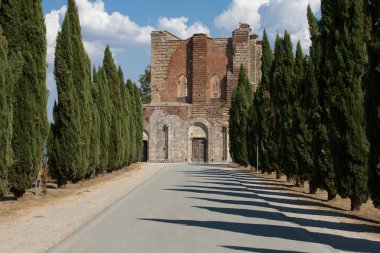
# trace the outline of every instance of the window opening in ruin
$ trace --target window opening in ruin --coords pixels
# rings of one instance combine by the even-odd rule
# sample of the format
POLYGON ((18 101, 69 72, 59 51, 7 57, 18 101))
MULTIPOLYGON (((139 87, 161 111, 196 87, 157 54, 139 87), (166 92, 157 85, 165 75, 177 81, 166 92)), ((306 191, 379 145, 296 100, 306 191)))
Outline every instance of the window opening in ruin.
POLYGON ((178 82, 178 97, 187 97, 188 93, 187 88, 187 78, 183 74, 179 77, 178 82))
POLYGON ((223 127, 222 129, 223 137, 223 156, 222 160, 223 162, 227 161, 227 137, 228 131, 227 127, 223 127))
POLYGON ((211 97, 214 98, 220 98, 221 96, 221 79, 219 75, 216 74, 212 76, 211 81, 211 88, 212 92, 211 97))
POLYGON ((165 142, 164 143, 165 159, 166 160, 168 160, 169 156, 168 158, 169 154, 169 130, 166 124, 164 127, 165 142))

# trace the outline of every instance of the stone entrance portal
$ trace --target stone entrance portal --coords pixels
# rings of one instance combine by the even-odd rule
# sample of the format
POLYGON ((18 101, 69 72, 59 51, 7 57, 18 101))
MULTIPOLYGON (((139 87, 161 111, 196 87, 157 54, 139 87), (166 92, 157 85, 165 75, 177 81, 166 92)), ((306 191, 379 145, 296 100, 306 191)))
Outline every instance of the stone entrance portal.
POLYGON ((192 155, 193 153, 192 161, 195 162, 205 162, 206 160, 206 149, 207 145, 205 144, 207 143, 206 139, 202 138, 203 139, 193 139, 192 146, 192 155))

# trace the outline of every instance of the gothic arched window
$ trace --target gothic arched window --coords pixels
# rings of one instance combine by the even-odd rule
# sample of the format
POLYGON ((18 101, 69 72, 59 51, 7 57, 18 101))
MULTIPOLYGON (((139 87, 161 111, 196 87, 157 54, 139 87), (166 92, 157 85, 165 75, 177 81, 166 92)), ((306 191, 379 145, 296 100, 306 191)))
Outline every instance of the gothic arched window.
POLYGON ((178 79, 178 97, 187 97, 188 93, 187 95, 187 78, 182 74, 178 79))
POLYGON ((215 74, 216 75, 213 75, 210 82, 211 92, 211 98, 220 98, 221 96, 221 79, 219 75, 215 74))

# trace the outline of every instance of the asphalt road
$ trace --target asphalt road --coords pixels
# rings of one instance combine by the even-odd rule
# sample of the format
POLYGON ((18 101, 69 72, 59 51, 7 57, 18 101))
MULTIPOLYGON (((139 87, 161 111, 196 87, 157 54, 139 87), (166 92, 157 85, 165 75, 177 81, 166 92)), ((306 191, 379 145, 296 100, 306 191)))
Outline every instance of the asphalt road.
MULTIPOLYGON (((284 215, 280 209, 269 204, 267 199, 257 195, 256 191, 262 191, 272 184, 269 180, 252 178, 222 166, 204 165, 172 164, 167 166, 158 174, 60 243, 47 252, 63 252, 88 253, 105 252, 156 253, 186 253, 241 252, 287 252, 291 253, 304 252, 315 252, 358 251, 373 252, 380 249, 380 243, 365 240, 348 238, 343 236, 326 234, 322 232, 310 232, 304 228, 304 225, 319 227, 318 221, 303 219, 293 219, 284 215), (256 184, 253 188, 245 186, 253 180, 256 184)), ((287 198, 283 198, 277 193, 271 200, 285 201, 284 208, 291 208, 295 211, 302 212, 297 206, 304 204, 287 198)))

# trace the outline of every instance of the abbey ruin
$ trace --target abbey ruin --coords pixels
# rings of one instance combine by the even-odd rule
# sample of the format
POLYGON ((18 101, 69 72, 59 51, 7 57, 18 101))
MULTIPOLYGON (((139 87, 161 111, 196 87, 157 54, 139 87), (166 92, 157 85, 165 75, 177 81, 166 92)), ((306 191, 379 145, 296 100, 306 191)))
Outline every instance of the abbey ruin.
POLYGON ((182 40, 166 31, 155 31, 151 33, 151 65, 152 103, 144 106, 143 111, 145 159, 154 162, 223 162, 230 161, 228 127, 229 112, 232 93, 237 84, 241 63, 245 67, 254 91, 261 78, 261 41, 257 41, 257 35, 252 34, 249 25, 241 24, 239 28, 234 30, 231 38, 210 38, 204 34, 195 34, 187 40, 182 40))

